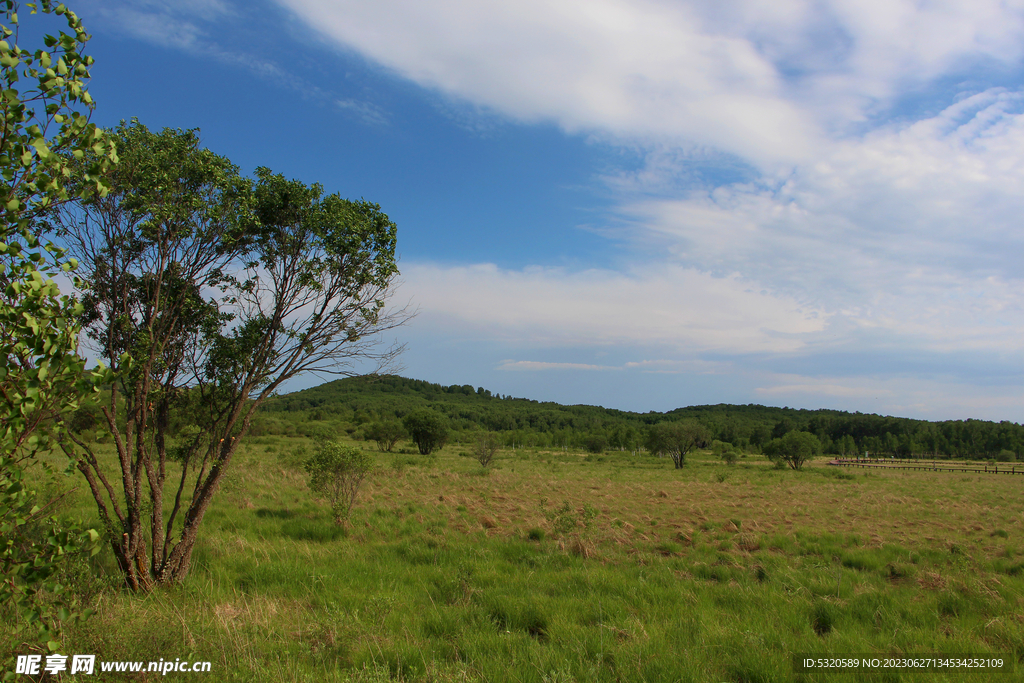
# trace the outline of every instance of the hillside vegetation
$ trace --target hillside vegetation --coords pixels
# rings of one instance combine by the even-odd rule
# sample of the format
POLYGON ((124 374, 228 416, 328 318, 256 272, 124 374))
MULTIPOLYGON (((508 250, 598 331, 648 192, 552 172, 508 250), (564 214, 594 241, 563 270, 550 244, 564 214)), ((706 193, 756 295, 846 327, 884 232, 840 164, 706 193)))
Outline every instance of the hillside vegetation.
POLYGON ((937 422, 831 410, 806 410, 755 405, 706 405, 681 408, 665 413, 636 413, 583 405, 569 406, 501 395, 467 385, 446 386, 394 376, 343 379, 268 400, 255 423, 255 434, 316 436, 343 433, 357 439, 365 437, 367 425, 379 420, 401 418, 416 408, 428 407, 449 417, 455 442, 471 439, 473 433, 482 430, 499 432, 506 447, 530 446, 567 449, 587 447, 589 438, 608 449, 632 451, 642 450, 649 427, 663 421, 693 418, 706 425, 712 439, 749 453, 759 453, 766 442, 795 430, 815 433, 827 454, 869 453, 904 456, 973 457, 1006 461, 1024 457, 1024 426, 1017 423, 964 420, 937 422))

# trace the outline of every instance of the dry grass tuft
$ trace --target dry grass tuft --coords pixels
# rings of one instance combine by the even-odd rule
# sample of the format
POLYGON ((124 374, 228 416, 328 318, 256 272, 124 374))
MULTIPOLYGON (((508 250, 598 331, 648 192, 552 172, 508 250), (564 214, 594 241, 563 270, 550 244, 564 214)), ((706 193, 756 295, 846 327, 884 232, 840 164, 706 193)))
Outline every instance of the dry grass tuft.
POLYGON ((746 552, 755 552, 761 549, 761 543, 759 538, 753 534, 743 533, 738 536, 737 540, 737 544, 740 549, 746 552))
POLYGON ((947 582, 940 574, 933 572, 928 572, 917 580, 918 584, 923 588, 929 590, 942 590, 947 586, 947 582))
POLYGON ((579 537, 574 537, 567 543, 567 550, 570 554, 584 559, 588 559, 594 555, 596 549, 593 544, 589 541, 579 537))
POLYGON ((231 603, 224 603, 214 606, 214 615, 223 628, 229 628, 230 623, 234 621, 237 617, 243 613, 243 609, 231 603))

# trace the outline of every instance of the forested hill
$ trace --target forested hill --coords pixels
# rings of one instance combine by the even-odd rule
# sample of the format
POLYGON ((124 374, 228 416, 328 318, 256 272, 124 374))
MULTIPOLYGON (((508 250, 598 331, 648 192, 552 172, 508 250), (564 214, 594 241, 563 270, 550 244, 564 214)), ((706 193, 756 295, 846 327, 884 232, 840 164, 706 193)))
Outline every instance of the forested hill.
POLYGON ((456 441, 480 430, 498 431, 507 445, 580 448, 589 437, 602 437, 609 448, 633 450, 644 444, 647 428, 659 422, 693 417, 706 425, 714 439, 757 453, 761 445, 792 430, 808 431, 818 436, 828 453, 872 452, 898 455, 981 456, 1003 460, 1020 458, 1024 452, 1024 427, 1017 423, 968 420, 936 422, 831 410, 806 410, 755 405, 709 405, 681 408, 665 413, 636 413, 583 405, 568 406, 500 395, 468 385, 447 386, 395 376, 343 379, 268 400, 254 426, 256 433, 317 434, 344 431, 358 439, 367 423, 402 417, 416 408, 428 407, 449 417, 456 441))

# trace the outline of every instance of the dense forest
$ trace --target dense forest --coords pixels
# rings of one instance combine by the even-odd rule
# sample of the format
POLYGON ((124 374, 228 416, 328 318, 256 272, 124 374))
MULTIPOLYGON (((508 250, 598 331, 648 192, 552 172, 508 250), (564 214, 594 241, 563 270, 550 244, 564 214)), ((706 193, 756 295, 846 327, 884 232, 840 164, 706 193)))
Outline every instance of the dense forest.
POLYGON ((266 401, 253 426, 254 434, 328 435, 342 431, 357 439, 364 438, 366 426, 381 420, 401 418, 413 410, 426 407, 448 416, 455 441, 471 439, 479 430, 497 432, 506 447, 536 447, 578 449, 596 441, 611 449, 632 451, 642 448, 648 428, 660 422, 691 418, 701 422, 714 439, 751 453, 759 453, 762 445, 793 430, 815 433, 828 454, 868 453, 906 457, 982 457, 1006 461, 1020 459, 1024 450, 1024 425, 1006 421, 961 420, 937 422, 831 410, 809 410, 753 405, 706 405, 681 408, 664 413, 635 413, 584 405, 569 406, 501 395, 468 385, 447 386, 395 376, 342 379, 266 401))

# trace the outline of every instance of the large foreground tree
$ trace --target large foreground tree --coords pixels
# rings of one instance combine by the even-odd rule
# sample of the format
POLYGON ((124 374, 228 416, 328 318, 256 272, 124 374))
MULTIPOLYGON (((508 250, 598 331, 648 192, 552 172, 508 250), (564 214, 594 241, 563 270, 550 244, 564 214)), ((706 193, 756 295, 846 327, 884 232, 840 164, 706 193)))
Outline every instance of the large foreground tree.
POLYGON ((290 378, 308 371, 350 375, 387 368, 401 349, 381 344, 380 334, 406 321, 406 312, 386 310, 396 277, 396 227, 376 204, 326 195, 319 185, 309 186, 259 168, 255 182, 242 177, 229 161, 201 148, 196 131, 168 130, 156 134, 134 121, 115 130, 121 162, 110 178, 111 192, 56 213, 55 221, 82 264, 85 330, 118 376, 102 414, 116 448, 119 473, 107 472, 87 441, 76 437, 65 442, 65 450, 85 476, 110 535, 112 549, 131 589, 143 591, 182 579, 189 570, 191 555, 206 511, 260 404, 290 378), (175 416, 186 427, 175 429, 175 416))

